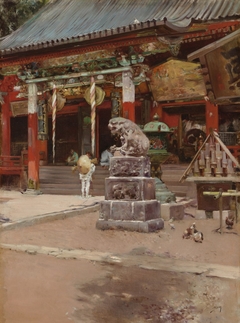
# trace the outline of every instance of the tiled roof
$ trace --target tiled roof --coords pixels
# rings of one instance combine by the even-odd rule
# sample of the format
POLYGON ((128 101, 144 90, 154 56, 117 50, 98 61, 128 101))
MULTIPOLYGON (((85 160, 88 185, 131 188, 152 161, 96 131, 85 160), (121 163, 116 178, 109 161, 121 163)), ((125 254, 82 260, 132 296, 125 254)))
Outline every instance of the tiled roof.
POLYGON ((30 50, 35 50, 39 48, 39 44, 43 47, 49 47, 56 46, 60 44, 72 43, 124 33, 133 30, 140 30, 151 26, 164 25, 169 26, 173 29, 185 28, 190 25, 192 21, 204 22, 218 20, 229 20, 235 18, 240 18, 240 0, 51 0, 40 11, 17 30, 0 42, 0 51, 2 55, 8 54, 12 52, 24 52, 30 50))

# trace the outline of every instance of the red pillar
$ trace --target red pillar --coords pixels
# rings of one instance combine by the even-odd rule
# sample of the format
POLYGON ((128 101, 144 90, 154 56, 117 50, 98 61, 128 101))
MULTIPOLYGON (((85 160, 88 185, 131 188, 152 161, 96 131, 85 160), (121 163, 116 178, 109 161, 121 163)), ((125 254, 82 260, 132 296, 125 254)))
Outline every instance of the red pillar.
POLYGON ((28 114, 28 188, 31 189, 38 190, 39 188, 39 153, 37 145, 37 113, 31 114, 32 113, 28 114))
POLYGON ((206 119, 206 132, 207 136, 210 132, 210 129, 217 131, 218 131, 219 123, 219 119, 218 106, 208 101, 206 101, 206 113, 205 111, 206 119))
POLYGON ((2 104, 2 115, 1 119, 2 133, 2 150, 1 154, 7 156, 8 156, 11 154, 10 143, 11 139, 10 122, 10 113, 9 98, 9 94, 6 96, 4 96, 4 104, 2 104))
POLYGON ((28 189, 37 190, 39 189, 39 151, 37 139, 38 131, 38 127, 37 104, 37 88, 35 84, 29 84, 28 87, 29 87, 28 94, 29 94, 28 99, 28 189))
POLYGON ((132 74, 129 70, 128 72, 123 72, 122 75, 122 81, 123 85, 122 90, 123 88, 122 95, 122 99, 123 97, 122 104, 122 113, 123 117, 132 121, 135 122, 135 86, 132 81, 132 74))
POLYGON ((38 144, 39 158, 39 165, 46 165, 48 160, 48 147, 47 143, 48 144, 47 140, 38 140, 38 144))
POLYGON ((135 102, 123 102, 123 117, 132 121, 135 122, 135 102))

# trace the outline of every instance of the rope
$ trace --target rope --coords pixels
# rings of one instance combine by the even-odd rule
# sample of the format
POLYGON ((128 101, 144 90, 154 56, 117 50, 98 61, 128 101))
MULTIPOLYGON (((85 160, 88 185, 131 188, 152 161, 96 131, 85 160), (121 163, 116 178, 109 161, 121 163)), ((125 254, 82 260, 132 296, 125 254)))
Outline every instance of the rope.
POLYGON ((96 94, 95 87, 95 81, 93 75, 91 78, 90 94, 91 110, 91 140, 92 154, 95 155, 95 128, 96 110, 96 103, 95 98, 96 94))
POLYGON ((57 95, 56 97, 57 90, 55 84, 53 86, 52 104, 52 144, 53 162, 54 165, 55 161, 55 143, 56 125, 56 103, 57 95))

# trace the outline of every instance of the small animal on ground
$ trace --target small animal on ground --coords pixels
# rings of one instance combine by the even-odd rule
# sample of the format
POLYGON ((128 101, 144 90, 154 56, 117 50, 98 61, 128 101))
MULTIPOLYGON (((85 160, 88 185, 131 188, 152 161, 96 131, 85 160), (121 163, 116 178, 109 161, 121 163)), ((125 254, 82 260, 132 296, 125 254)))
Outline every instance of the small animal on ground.
POLYGON ((227 216, 225 220, 226 228, 228 229, 232 229, 234 222, 234 217, 232 216, 233 217, 227 216))
POLYGON ((193 236, 193 240, 196 242, 202 243, 203 239, 203 233, 199 231, 198 231, 194 233, 193 236))
POLYGON ((196 228, 196 224, 195 222, 183 232, 182 238, 185 239, 191 239, 195 241, 195 242, 199 242, 202 243, 203 239, 203 233, 197 230, 196 228))
POLYGON ((173 223, 169 223, 169 225, 173 231, 175 229, 175 225, 173 223))
POLYGON ((196 226, 194 222, 193 224, 184 231, 182 237, 184 239, 190 239, 193 235, 195 231, 196 233, 196 226))
POLYGON ((185 239, 190 239, 192 235, 192 231, 191 227, 188 227, 183 233, 182 238, 185 239))
POLYGON ((168 221, 168 225, 172 228, 170 229, 175 230, 175 225, 173 224, 174 220, 174 217, 170 218, 168 221))

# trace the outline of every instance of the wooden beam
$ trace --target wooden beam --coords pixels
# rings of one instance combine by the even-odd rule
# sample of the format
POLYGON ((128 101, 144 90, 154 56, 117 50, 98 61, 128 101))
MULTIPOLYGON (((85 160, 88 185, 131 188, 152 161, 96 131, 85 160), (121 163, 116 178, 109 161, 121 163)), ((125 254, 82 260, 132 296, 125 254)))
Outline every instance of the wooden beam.
POLYGON ((240 167, 240 166, 237 160, 232 154, 227 147, 220 139, 217 133, 215 132, 213 132, 215 138, 220 145, 221 147, 231 159, 234 164, 238 167, 240 167))
POLYGON ((187 57, 189 61, 193 61, 193 60, 201 57, 204 56, 210 52, 226 44, 236 38, 239 38, 240 36, 240 29, 239 29, 234 32, 226 36, 221 39, 214 42, 192 53, 187 56, 187 57))
POLYGON ((199 150, 197 152, 187 168, 180 179, 179 182, 183 182, 183 180, 185 180, 188 174, 191 169, 192 166, 197 159, 202 149, 205 145, 205 144, 208 140, 211 135, 210 133, 206 138, 199 150))
POLYGON ((53 82, 55 81, 53 80, 61 80, 73 78, 78 78, 84 76, 90 76, 88 77, 104 74, 108 74, 124 72, 132 71, 132 70, 131 66, 127 66, 125 67, 121 67, 110 69, 98 71, 91 71, 75 73, 71 73, 66 75, 60 75, 48 77, 32 79, 29 79, 25 81, 28 84, 44 82, 48 81, 53 82))

